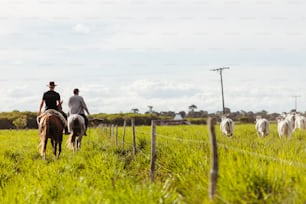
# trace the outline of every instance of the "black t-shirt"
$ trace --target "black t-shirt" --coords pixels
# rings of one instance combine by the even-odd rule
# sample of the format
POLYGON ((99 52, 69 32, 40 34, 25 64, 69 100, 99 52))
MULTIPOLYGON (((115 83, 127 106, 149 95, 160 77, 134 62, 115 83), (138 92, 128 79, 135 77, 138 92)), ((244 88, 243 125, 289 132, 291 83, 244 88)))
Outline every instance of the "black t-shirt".
POLYGON ((58 110, 57 101, 60 101, 60 94, 54 91, 50 91, 50 90, 46 92, 43 95, 43 99, 45 102, 45 110, 52 109, 58 110))

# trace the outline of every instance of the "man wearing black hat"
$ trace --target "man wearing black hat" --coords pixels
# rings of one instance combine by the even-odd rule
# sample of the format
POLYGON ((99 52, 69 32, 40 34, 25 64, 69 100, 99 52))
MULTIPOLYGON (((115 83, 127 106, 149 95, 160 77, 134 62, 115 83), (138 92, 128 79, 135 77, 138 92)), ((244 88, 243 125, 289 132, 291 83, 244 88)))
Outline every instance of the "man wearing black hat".
MULTIPOLYGON (((55 81, 50 81, 48 86, 49 88, 49 90, 45 92, 44 92, 40 106, 39 110, 38 115, 40 115, 42 111, 42 109, 45 103, 45 110, 53 109, 59 111, 65 118, 67 121, 67 116, 61 109, 61 105, 62 103, 60 99, 60 94, 54 90, 56 85, 54 82, 55 81)), ((65 127, 65 134, 69 134, 68 131, 67 127, 65 127)))

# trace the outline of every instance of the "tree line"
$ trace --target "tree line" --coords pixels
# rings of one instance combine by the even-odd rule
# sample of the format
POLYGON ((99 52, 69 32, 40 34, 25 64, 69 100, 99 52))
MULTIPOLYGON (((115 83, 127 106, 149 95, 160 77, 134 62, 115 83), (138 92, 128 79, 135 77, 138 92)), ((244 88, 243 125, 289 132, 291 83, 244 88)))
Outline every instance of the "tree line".
MULTIPOLYGON (((208 111, 201 110, 197 111, 196 105, 190 105, 188 112, 182 111, 178 112, 170 111, 164 111, 158 112, 154 111, 150 105, 150 110, 144 113, 139 113, 132 109, 130 113, 123 113, 107 114, 103 113, 93 114, 89 116, 90 126, 97 126, 101 121, 105 124, 110 124, 123 125, 124 121, 127 121, 127 125, 129 125, 132 118, 134 119, 136 125, 150 125, 152 120, 172 120, 176 114, 180 114, 183 120, 187 120, 192 124, 206 124, 207 118, 210 117, 215 117, 218 121, 224 113, 222 111, 218 111, 215 113, 208 113, 208 111)), ((34 129, 38 128, 37 121, 36 123, 37 112, 22 112, 15 110, 11 112, 4 112, 0 113, 0 129, 34 129)), ((263 117, 273 122, 281 113, 269 113, 264 110, 257 112, 247 111, 239 110, 241 111, 231 112, 230 108, 225 108, 225 114, 236 122, 243 123, 253 123, 256 121, 256 117, 259 116, 263 117)))

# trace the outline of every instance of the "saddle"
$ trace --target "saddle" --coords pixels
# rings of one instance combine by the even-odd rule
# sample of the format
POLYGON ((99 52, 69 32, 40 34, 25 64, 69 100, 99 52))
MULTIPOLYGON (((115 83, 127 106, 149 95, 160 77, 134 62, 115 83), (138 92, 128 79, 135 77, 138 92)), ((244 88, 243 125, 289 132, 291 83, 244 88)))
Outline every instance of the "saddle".
POLYGON ((57 116, 60 119, 64 126, 65 128, 67 125, 67 121, 62 114, 58 111, 54 109, 49 109, 45 111, 38 116, 37 115, 36 121, 37 119, 37 123, 40 127, 40 119, 46 115, 49 114, 57 116))

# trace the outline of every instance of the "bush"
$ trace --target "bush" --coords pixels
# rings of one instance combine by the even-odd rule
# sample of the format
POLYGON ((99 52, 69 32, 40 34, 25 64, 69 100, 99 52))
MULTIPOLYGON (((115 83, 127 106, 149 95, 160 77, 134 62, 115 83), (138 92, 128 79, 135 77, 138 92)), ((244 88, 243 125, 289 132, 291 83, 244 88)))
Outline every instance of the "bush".
POLYGON ((20 117, 16 119, 13 121, 13 123, 17 129, 24 129, 27 125, 27 118, 25 117, 20 117))

